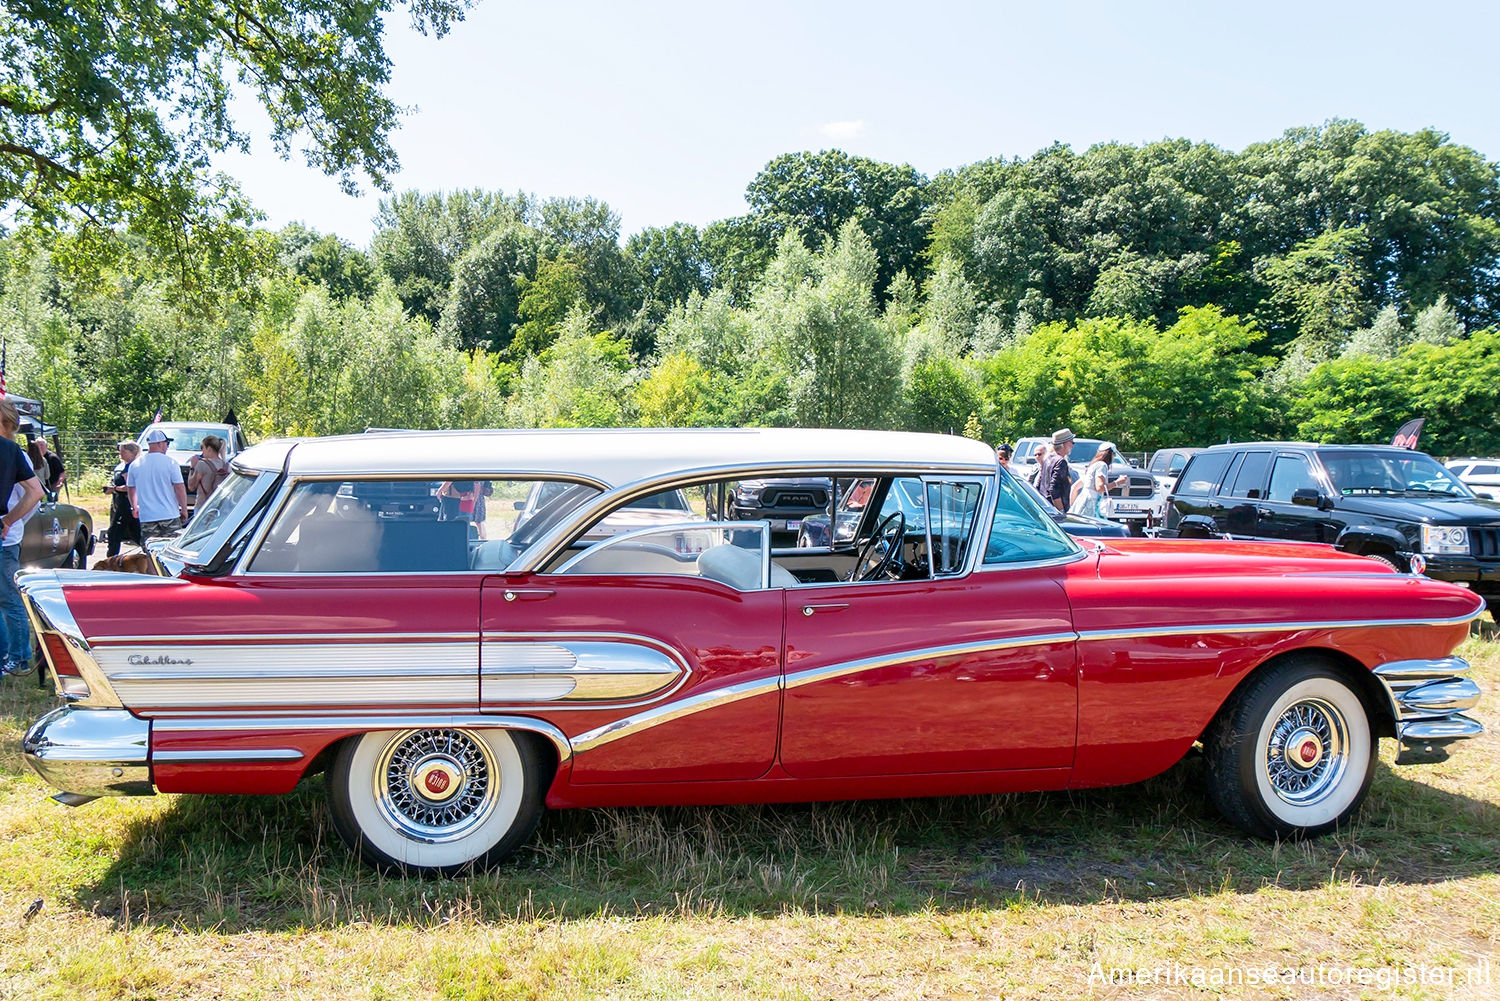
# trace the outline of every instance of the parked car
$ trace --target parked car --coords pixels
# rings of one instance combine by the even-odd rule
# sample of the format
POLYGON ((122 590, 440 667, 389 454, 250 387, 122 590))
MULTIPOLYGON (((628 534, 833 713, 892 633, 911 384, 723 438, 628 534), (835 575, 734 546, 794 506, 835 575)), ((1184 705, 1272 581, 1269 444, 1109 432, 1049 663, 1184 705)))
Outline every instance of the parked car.
MULTIPOLYGON (((136 439, 143 453, 147 447, 145 439, 147 433, 154 429, 162 430, 170 439, 167 455, 180 465, 185 480, 189 472, 191 459, 200 454, 204 437, 215 435, 223 439, 226 444, 220 457, 227 461, 247 446, 238 424, 203 422, 174 422, 158 421, 145 427, 136 439)), ((188 495, 188 506, 191 511, 196 505, 196 493, 191 491, 188 495)))
POLYGON ((1177 482, 1179 476, 1189 459, 1201 449, 1196 447, 1160 449, 1153 453, 1147 465, 1147 470, 1156 482, 1156 492, 1153 499, 1152 520, 1157 524, 1165 523, 1167 501, 1177 482))
POLYGON ((176 577, 54 570, 25 576, 21 585, 64 705, 36 721, 24 739, 24 758, 73 805, 104 794, 282 794, 322 770, 334 829, 365 862, 400 871, 455 873, 499 861, 532 836, 543 808, 816 800, 1082 788, 1136 782, 1168 769, 1201 741, 1210 798, 1233 824, 1264 838, 1318 834, 1348 821, 1367 792, 1380 736, 1400 740, 1400 764, 1443 756, 1449 743, 1483 731, 1465 712, 1480 696, 1454 652, 1483 606, 1472 592, 1324 546, 1125 540, 1082 548, 1011 477, 1000 475, 989 445, 957 437, 854 431, 764 429, 751 431, 569 430, 370 435, 262 443, 236 456, 231 476, 168 549, 176 577), (594 539, 596 526, 639 498, 677 489, 725 505, 745 480, 804 478, 815 473, 831 481, 874 480, 849 548, 772 549, 769 519, 705 518, 594 539), (575 490, 520 531, 473 538, 464 524, 417 512, 372 510, 370 484, 488 482, 494 498, 523 498, 537 481, 568 482, 575 490), (676 543, 685 532, 712 534, 714 546, 686 553, 676 543))
POLYGON ((1155 501, 1156 481, 1150 474, 1125 462, 1117 445, 1106 440, 1089 438, 1077 438, 1068 459, 1073 481, 1077 480, 1105 446, 1113 448, 1115 459, 1107 473, 1111 483, 1105 517, 1129 526, 1135 534, 1141 534, 1154 520, 1153 514, 1158 508, 1155 501), (1122 475, 1126 476, 1127 483, 1114 486, 1113 481, 1122 475))
MULTIPOLYGON (((71 485, 65 480, 60 494, 45 492, 42 500, 25 523, 19 557, 22 568, 84 568, 95 547, 92 515, 82 507, 71 503, 71 485)), ((58 428, 44 421, 42 402, 10 395, 11 402, 17 406, 20 434, 27 438, 46 437, 50 439, 52 450, 61 456, 58 428)))
POLYGON ((1500 501, 1500 459, 1492 458, 1472 458, 1450 460, 1444 464, 1449 469, 1478 496, 1500 501))
POLYGON ((796 535, 800 530, 802 519, 828 512, 832 483, 827 477, 750 478, 739 482, 732 499, 730 518, 742 520, 769 520, 773 533, 796 535))
POLYGON ((1500 502, 1476 497, 1455 475, 1424 453, 1388 446, 1264 442, 1216 446, 1195 454, 1182 473, 1168 509, 1167 532, 1189 537, 1223 537, 1320 542, 1386 562, 1401 571, 1417 571, 1436 579, 1461 583, 1488 600, 1500 595, 1500 502))

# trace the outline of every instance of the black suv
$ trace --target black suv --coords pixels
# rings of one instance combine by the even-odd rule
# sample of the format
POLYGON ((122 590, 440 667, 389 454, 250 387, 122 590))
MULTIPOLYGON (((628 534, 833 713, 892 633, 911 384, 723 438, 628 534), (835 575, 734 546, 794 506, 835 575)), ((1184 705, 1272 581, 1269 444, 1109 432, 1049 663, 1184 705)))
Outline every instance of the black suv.
POLYGON ((731 501, 731 518, 738 520, 770 520, 773 535, 797 534, 804 518, 828 513, 832 482, 825 477, 751 479, 739 481, 731 501))
POLYGON ((1500 503, 1479 498, 1450 471, 1424 453, 1387 446, 1331 445, 1271 442, 1215 446, 1196 453, 1181 474, 1167 505, 1166 535, 1319 542, 1384 561, 1405 572, 1415 567, 1433 578, 1465 584, 1489 601, 1500 597, 1500 503))

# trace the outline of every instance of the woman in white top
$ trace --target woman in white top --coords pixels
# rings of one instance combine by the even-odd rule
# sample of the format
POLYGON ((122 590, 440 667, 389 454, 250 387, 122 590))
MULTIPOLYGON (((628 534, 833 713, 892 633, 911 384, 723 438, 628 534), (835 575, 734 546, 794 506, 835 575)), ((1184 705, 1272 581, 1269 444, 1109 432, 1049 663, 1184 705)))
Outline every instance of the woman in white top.
POLYGON ((1080 483, 1080 488, 1070 508, 1070 513, 1085 515, 1091 517, 1103 517, 1102 502, 1110 487, 1122 485, 1129 482, 1128 474, 1123 474, 1111 480, 1107 474, 1116 457, 1113 448, 1106 445, 1097 452, 1093 461, 1087 466, 1080 483))

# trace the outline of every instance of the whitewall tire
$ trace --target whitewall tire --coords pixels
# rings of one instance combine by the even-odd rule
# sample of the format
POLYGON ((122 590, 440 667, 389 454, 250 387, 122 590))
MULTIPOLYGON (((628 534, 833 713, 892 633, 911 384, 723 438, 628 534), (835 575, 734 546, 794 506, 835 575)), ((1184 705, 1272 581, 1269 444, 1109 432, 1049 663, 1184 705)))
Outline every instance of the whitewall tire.
POLYGON ((1319 659, 1308 657, 1285 661, 1257 676, 1229 701, 1204 736, 1210 796, 1224 816, 1246 831, 1261 837, 1313 836, 1333 829, 1353 816, 1366 794, 1372 777, 1376 745, 1368 713, 1358 693, 1338 670, 1319 659))
POLYGON ((545 790, 543 760, 531 736, 501 729, 420 729, 373 732, 344 742, 326 776, 330 810, 337 833, 363 861, 391 871, 452 875, 470 868, 484 868, 500 862, 531 836, 539 819, 545 790))

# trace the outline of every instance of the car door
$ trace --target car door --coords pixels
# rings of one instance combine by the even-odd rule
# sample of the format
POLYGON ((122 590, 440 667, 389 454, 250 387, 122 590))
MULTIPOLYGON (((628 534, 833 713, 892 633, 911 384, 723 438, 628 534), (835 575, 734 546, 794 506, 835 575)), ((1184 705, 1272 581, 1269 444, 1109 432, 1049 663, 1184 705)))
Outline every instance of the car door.
MULTIPOLYGON (((917 580, 865 581, 803 586, 788 591, 785 687, 780 762, 789 775, 808 778, 1068 767, 1072 763, 1077 711, 1074 638, 1069 609, 1057 565, 1019 565, 973 573, 967 567, 976 526, 970 523, 961 562, 917 580)), ((950 485, 927 479, 918 495, 928 497, 928 530, 933 529, 932 498, 950 485)), ((929 549, 943 551, 934 531, 929 549)), ((1073 544, 1062 540, 1056 546, 1071 552, 1073 544)), ((1028 501, 1029 518, 1040 519, 1028 501)))
POLYGON ((769 531, 765 523, 705 523, 643 529, 598 541, 550 572, 491 575, 484 580, 481 603, 480 703, 484 713, 534 713, 540 709, 574 742, 570 781, 575 784, 753 779, 766 773, 774 763, 779 713, 784 589, 769 585, 769 531), (710 549, 733 548, 731 537, 752 564, 749 573, 731 583, 699 574, 699 565, 710 549), (569 673, 578 687, 548 695, 543 705, 526 698, 527 686, 569 673))
POLYGON ((1315 490, 1324 496, 1329 496, 1330 488, 1322 483, 1308 457, 1297 452, 1280 452, 1275 456, 1265 500, 1260 506, 1261 533, 1268 538, 1294 541, 1332 543, 1336 540, 1340 526, 1331 514, 1314 505, 1292 503, 1296 490, 1315 490))
POLYGON ((1271 452, 1265 449, 1249 449, 1239 453, 1231 464, 1214 499, 1213 517, 1220 534, 1244 538, 1261 538, 1260 514, 1270 462, 1271 452))

